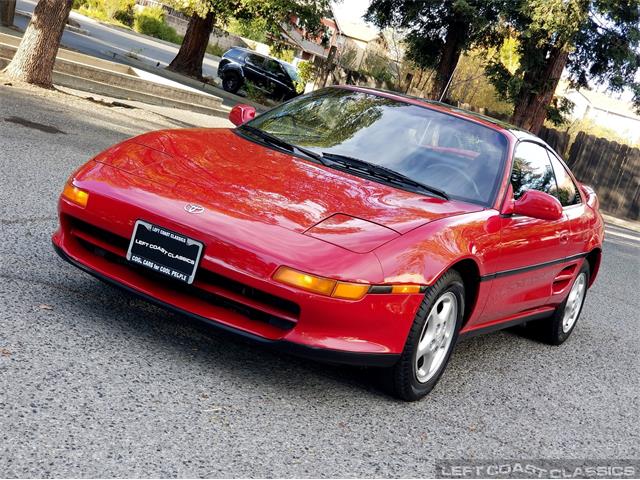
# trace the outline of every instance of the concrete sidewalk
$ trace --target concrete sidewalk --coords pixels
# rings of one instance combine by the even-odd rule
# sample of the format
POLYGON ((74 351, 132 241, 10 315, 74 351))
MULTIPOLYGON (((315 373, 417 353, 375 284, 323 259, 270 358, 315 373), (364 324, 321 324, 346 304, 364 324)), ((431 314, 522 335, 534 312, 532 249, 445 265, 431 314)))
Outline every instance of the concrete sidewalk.
MULTIPOLYGON (((69 18, 73 26, 67 25, 61 40, 61 46, 95 57, 120 63, 144 70, 158 76, 222 98, 224 106, 229 107, 239 103, 249 103, 261 112, 269 108, 250 101, 244 97, 228 93, 218 86, 209 85, 175 73, 166 71, 165 68, 177 54, 179 45, 142 34, 129 29, 104 23, 72 11, 69 18)), ((34 0, 18 0, 18 10, 22 15, 16 15, 15 24, 20 29, 25 29, 36 3, 34 0)), ((203 64, 203 74, 216 82, 219 57, 206 53, 203 64)))
MULTIPOLYGON (((229 106, 223 106, 221 97, 205 92, 184 84, 121 64, 61 48, 58 52, 53 77, 54 85, 85 91, 129 101, 136 101, 159 106, 181 108, 186 110, 224 117, 228 115, 229 106)), ((10 29, 0 28, 0 68, 6 66, 17 50, 21 39, 18 33, 10 29)))

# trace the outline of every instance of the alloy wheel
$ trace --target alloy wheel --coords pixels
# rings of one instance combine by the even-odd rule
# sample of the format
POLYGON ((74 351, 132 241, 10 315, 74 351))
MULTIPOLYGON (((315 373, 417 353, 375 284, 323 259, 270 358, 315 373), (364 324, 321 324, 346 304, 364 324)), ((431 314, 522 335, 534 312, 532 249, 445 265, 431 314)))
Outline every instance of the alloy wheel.
POLYGON ((458 314, 458 301, 456 295, 451 292, 446 292, 438 298, 430 311, 420 336, 415 358, 415 374, 418 381, 424 383, 430 380, 440 368, 445 360, 453 338, 458 314))
POLYGON ((573 327, 578 317, 586 291, 586 274, 582 271, 576 279, 567 298, 562 323, 562 329, 564 333, 569 332, 573 327))

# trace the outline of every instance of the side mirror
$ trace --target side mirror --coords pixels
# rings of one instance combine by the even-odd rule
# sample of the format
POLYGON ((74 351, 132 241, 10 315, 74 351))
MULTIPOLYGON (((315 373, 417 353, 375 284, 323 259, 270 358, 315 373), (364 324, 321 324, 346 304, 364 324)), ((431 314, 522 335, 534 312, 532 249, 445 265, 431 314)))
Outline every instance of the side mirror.
POLYGON ((256 115, 256 111, 254 107, 244 104, 239 104, 234 106, 231 110, 229 114, 229 119, 234 125, 239 126, 253 119, 256 115))
POLYGON ((528 190, 517 200, 513 202, 512 213, 529 217, 551 221, 560 219, 562 216, 562 207, 558 199, 546 193, 535 190, 528 190))

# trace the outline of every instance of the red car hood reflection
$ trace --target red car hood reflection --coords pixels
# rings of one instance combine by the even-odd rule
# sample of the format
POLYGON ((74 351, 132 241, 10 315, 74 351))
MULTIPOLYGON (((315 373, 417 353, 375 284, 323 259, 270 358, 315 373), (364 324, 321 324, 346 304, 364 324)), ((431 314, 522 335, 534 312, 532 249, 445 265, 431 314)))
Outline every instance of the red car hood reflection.
POLYGON ((343 214, 381 225, 400 233, 404 233, 420 225, 443 217, 481 210, 480 206, 457 201, 450 201, 405 191, 355 176, 268 148, 245 139, 230 129, 195 129, 152 132, 115 146, 97 157, 96 161, 105 163, 168 188, 175 194, 209 210, 277 225, 294 231, 303 232, 335 214, 343 214))

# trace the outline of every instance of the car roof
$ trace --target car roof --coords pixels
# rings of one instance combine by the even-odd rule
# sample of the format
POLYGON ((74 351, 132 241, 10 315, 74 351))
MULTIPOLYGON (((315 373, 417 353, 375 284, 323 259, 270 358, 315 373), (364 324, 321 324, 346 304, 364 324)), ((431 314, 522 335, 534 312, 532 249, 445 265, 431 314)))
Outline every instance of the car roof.
POLYGON ((263 54, 245 47, 237 46, 235 46, 226 51, 224 55, 230 51, 233 50, 237 50, 256 55, 264 58, 268 58, 276 61, 281 64, 285 64, 293 67, 293 65, 288 62, 282 60, 268 55, 263 54))
POLYGON ((512 135, 517 139, 529 139, 547 144, 536 136, 531 133, 509 123, 475 112, 466 109, 460 108, 441 102, 422 98, 381 89, 348 85, 340 85, 336 87, 358 91, 360 91, 382 96, 393 99, 437 110, 484 125, 499 131, 506 132, 512 135))

